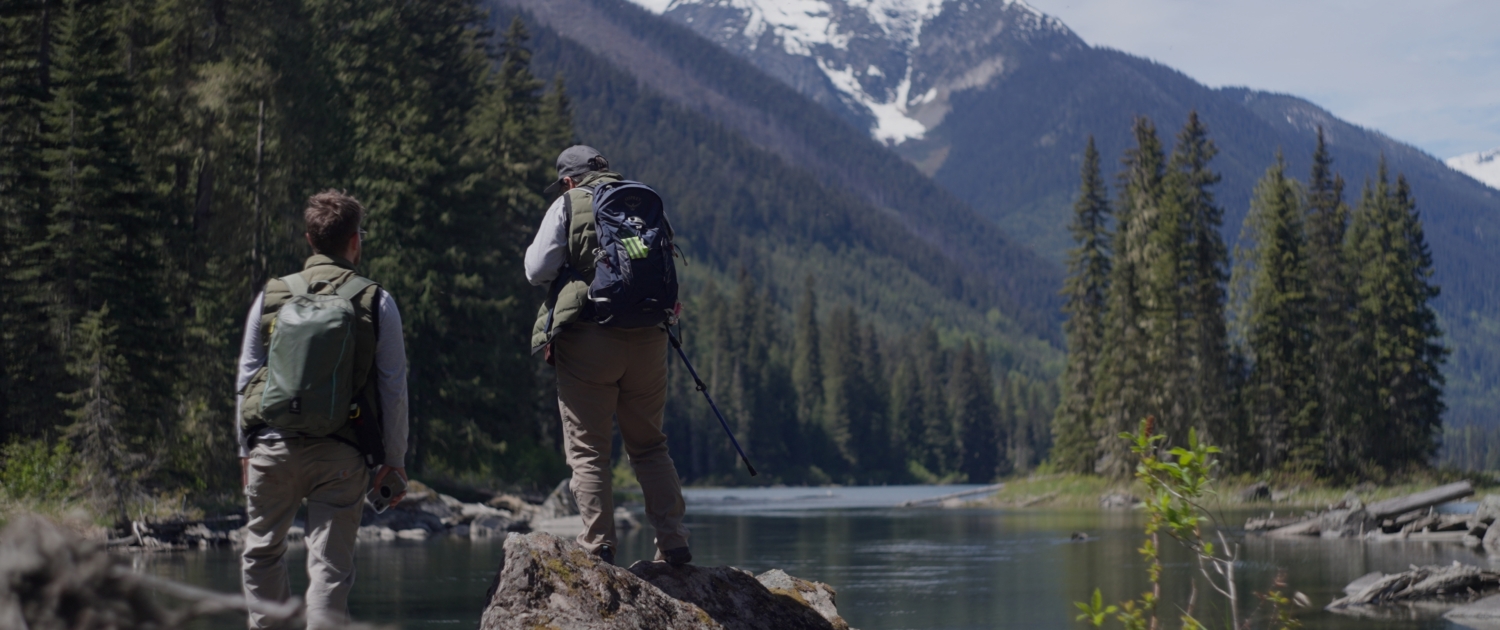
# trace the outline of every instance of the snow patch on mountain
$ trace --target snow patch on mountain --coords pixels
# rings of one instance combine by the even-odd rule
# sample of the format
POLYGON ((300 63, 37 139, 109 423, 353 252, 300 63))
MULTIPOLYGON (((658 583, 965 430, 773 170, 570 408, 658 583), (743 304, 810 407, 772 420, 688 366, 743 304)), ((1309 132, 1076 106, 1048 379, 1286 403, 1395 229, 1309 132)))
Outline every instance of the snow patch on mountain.
POLYGON ((822 59, 817 59, 819 68, 828 76, 836 88, 870 111, 876 120, 872 135, 878 140, 894 143, 921 137, 927 130, 922 123, 908 116, 905 105, 911 84, 909 73, 899 85, 895 98, 889 102, 883 102, 865 92, 852 68, 834 68, 822 59))
POLYGON ((1500 149, 1471 153, 1450 158, 1445 161, 1448 166, 1460 172, 1464 173, 1493 188, 1500 189, 1500 149))
MULTIPOLYGON (((914 116, 916 108, 946 95, 948 90, 978 87, 995 75, 1002 66, 976 68, 973 79, 943 91, 927 90, 921 95, 911 95, 912 59, 920 46, 923 29, 944 10, 945 0, 630 0, 636 4, 659 15, 681 7, 706 6, 736 10, 745 18, 738 30, 752 51, 764 43, 772 43, 790 55, 811 58, 847 101, 866 108, 876 120, 871 132, 876 139, 895 144, 922 137, 928 128, 914 116), (871 63, 848 63, 851 40, 869 41, 873 37, 904 53, 904 64, 894 67, 887 62, 884 68, 871 63), (888 84, 868 91, 866 87, 882 83, 863 78, 903 77, 894 90, 888 84)), ((1025 10, 1030 19, 1019 20, 1013 27, 1030 32, 1049 29, 1067 30, 1061 23, 1019 0, 988 0, 1025 10)), ((966 13, 987 0, 948 1, 949 8, 966 13)))

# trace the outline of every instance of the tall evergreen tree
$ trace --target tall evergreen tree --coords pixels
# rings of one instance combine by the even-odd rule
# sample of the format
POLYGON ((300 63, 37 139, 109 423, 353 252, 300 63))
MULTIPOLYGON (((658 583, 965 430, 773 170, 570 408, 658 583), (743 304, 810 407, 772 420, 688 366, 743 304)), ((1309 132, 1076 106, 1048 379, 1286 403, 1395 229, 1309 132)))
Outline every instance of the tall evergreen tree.
POLYGON ((860 417, 854 431, 853 440, 858 446, 862 464, 861 477, 864 482, 869 483, 889 481, 894 465, 891 458, 889 411, 889 388, 885 373, 884 349, 873 325, 866 323, 861 331, 858 355, 860 359, 860 417))
POLYGON ((1211 188, 1221 177, 1208 166, 1218 151, 1197 113, 1193 111, 1178 136, 1171 162, 1168 187, 1182 210, 1185 240, 1181 258, 1184 299, 1183 307, 1186 366, 1183 384, 1175 389, 1186 394, 1184 426, 1196 429, 1200 438, 1227 445, 1233 443, 1237 433, 1231 423, 1229 347, 1225 322, 1226 282, 1228 278, 1228 252, 1221 235, 1224 210, 1216 204, 1211 188))
POLYGON ((859 430, 855 425, 863 420, 857 416, 862 377, 860 361, 859 324, 852 307, 844 306, 834 310, 824 331, 823 343, 824 409, 822 413, 825 431, 840 455, 834 462, 842 468, 841 473, 848 473, 859 465, 860 459, 855 433, 859 430))
POLYGON ((27 247, 44 239, 46 232, 47 188, 42 157, 42 108, 49 96, 50 37, 57 4, 36 0, 10 3, 0 15, 0 441, 35 436, 51 429, 57 383, 65 379, 58 368, 62 361, 53 335, 49 334, 47 323, 44 260, 27 247))
MULTIPOLYGON (((791 376, 796 392, 796 414, 800 434, 804 436, 812 435, 814 431, 820 431, 822 426, 823 393, 822 354, 820 350, 820 334, 817 312, 817 300, 813 278, 809 275, 805 280, 802 294, 794 316, 793 358, 791 376)), ((799 463, 810 463, 814 453, 800 451, 793 456, 799 463)), ((797 445, 806 444, 801 440, 793 440, 797 445)))
MULTIPOLYGON (((915 335, 913 345, 913 362, 917 371, 923 405, 920 423, 919 456, 915 459, 930 473, 941 476, 957 472, 960 465, 957 438, 949 411, 948 396, 944 386, 955 375, 954 368, 940 350, 938 334, 930 323, 915 335)), ((914 423, 918 420, 914 418, 910 421, 914 423)))
POLYGON ((1100 444, 1093 413, 1095 392, 1094 379, 1104 339, 1106 304, 1111 268, 1108 222, 1111 214, 1107 198, 1107 188, 1100 171, 1099 155, 1091 135, 1083 157, 1080 196, 1074 207, 1074 217, 1070 227, 1075 245, 1068 258, 1068 276, 1062 292, 1066 299, 1064 310, 1068 318, 1063 325, 1068 356, 1063 378, 1063 397, 1057 408, 1053 426, 1054 440, 1053 460, 1061 470, 1076 472, 1092 472, 1100 444))
POLYGON ((1159 215, 1158 207, 1164 180, 1165 158, 1154 126, 1148 118, 1136 118, 1132 131, 1137 144, 1127 152, 1123 161, 1125 169, 1121 177, 1123 192, 1117 207, 1117 225, 1113 238, 1113 264, 1110 275, 1103 343, 1095 380, 1097 389, 1094 412, 1100 424, 1100 450, 1102 457, 1096 470, 1109 476, 1122 477, 1130 473, 1130 457, 1118 435, 1129 430, 1141 418, 1154 411, 1151 405, 1155 386, 1146 347, 1153 341, 1143 324, 1148 314, 1141 295, 1148 282, 1147 272, 1154 255, 1149 242, 1159 215))
POLYGON ((1438 294, 1438 287, 1431 283, 1432 261, 1416 206, 1404 177, 1392 185, 1383 161, 1374 186, 1367 186, 1351 227, 1350 258, 1358 265, 1355 356, 1361 361, 1356 392, 1362 412, 1360 447, 1368 462, 1388 469, 1427 464, 1436 451, 1441 428, 1443 376, 1439 370, 1447 355, 1431 304, 1438 294))
POLYGON ((1332 169, 1333 159, 1326 145, 1323 129, 1319 127, 1307 193, 1305 225, 1311 298, 1314 312, 1310 353, 1316 375, 1315 396, 1324 452, 1321 467, 1325 473, 1349 472, 1355 468, 1357 419, 1353 414, 1349 397, 1352 369, 1349 353, 1353 332, 1350 317, 1355 308, 1355 293, 1344 250, 1350 212, 1343 200, 1344 180, 1332 169))
POLYGON ((958 437, 960 458, 959 470, 970 483, 987 483, 994 479, 1000 468, 999 455, 1005 450, 996 430, 997 411, 988 361, 981 349, 977 351, 972 341, 967 341, 959 351, 954 365, 949 397, 952 416, 958 437))
POLYGON ((132 387, 120 388, 111 403, 121 408, 118 431, 130 437, 134 449, 160 444, 164 417, 168 412, 171 377, 169 347, 157 319, 167 312, 161 263, 163 238, 126 141, 127 114, 132 106, 132 86, 117 63, 117 41, 111 26, 114 15, 108 3, 73 0, 61 5, 55 26, 51 73, 51 99, 43 109, 46 147, 43 153, 48 191, 48 230, 45 238, 27 248, 28 254, 44 260, 43 285, 50 297, 50 320, 68 356, 76 356, 74 331, 86 315, 108 307, 118 325, 111 333, 111 347, 130 375, 132 387))
POLYGON ((1285 163, 1279 158, 1258 185, 1245 226, 1246 237, 1255 243, 1251 290, 1248 305, 1247 342, 1253 364, 1246 396, 1250 425, 1258 442, 1261 469, 1273 469, 1283 466, 1306 468, 1321 463, 1322 451, 1316 419, 1315 374, 1309 350, 1312 340, 1314 316, 1300 194, 1296 183, 1285 176, 1285 163))
POLYGON ((96 500, 114 515, 116 524, 129 522, 127 506, 140 492, 140 479, 147 457, 141 452, 121 402, 125 391, 132 386, 128 362, 119 354, 115 339, 116 326, 111 323, 108 303, 84 315, 77 324, 71 344, 68 371, 79 383, 78 389, 63 396, 74 407, 67 413, 72 422, 64 432, 77 443, 77 452, 83 465, 84 486, 96 500))

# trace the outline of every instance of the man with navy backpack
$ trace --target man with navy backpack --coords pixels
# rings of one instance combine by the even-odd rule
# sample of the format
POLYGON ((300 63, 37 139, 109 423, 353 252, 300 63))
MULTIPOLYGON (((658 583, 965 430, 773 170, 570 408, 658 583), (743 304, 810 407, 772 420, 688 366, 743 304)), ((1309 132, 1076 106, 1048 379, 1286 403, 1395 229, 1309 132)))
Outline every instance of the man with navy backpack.
POLYGON ((561 152, 556 163, 558 178, 546 194, 563 193, 550 206, 525 257, 525 272, 532 285, 552 287, 534 328, 531 347, 555 366, 567 462, 573 470, 571 485, 585 528, 576 541, 602 560, 613 563, 617 544, 610 467, 613 429, 616 417, 626 452, 644 494, 646 516, 656 531, 657 558, 675 566, 691 562, 681 486, 662 428, 666 396, 668 337, 665 326, 675 319, 677 285, 671 232, 659 196, 644 184, 624 180, 598 151, 578 144, 561 152))
MULTIPOLYGON (((243 590, 251 602, 285 602, 291 595, 285 556, 287 533, 305 499, 307 508, 306 529, 308 583, 305 612, 308 628, 342 627, 348 622, 347 599, 355 577, 354 550, 365 497, 371 485, 369 468, 378 464, 373 485, 380 486, 388 475, 403 479, 407 434, 406 362, 400 315, 393 298, 377 284, 355 273, 362 254, 364 209, 355 198, 331 189, 310 197, 304 212, 306 238, 313 251, 301 272, 270 280, 249 310, 238 368, 237 399, 241 468, 249 518, 242 561, 243 590)), ((249 617, 250 628, 276 627, 273 620, 253 611, 249 617)))

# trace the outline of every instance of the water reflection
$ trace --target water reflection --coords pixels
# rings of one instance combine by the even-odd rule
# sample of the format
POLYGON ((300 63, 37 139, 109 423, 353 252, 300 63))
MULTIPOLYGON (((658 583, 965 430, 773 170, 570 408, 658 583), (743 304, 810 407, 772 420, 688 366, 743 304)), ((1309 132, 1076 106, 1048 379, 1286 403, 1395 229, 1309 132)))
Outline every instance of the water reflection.
MULTIPOLYGON (((1080 628, 1071 602, 1086 599, 1097 585, 1111 601, 1137 595, 1146 588, 1144 564, 1136 550, 1141 541, 1141 515, 1127 512, 906 509, 863 507, 831 509, 786 509, 790 502, 743 490, 723 492, 737 498, 713 504, 703 496, 692 499, 688 519, 696 562, 706 565, 727 564, 758 572, 774 568, 836 586, 840 610, 853 625, 864 630, 1006 628, 1027 629, 1080 628), (1069 540, 1075 530, 1089 533, 1088 541, 1069 540)), ((361 545, 358 554, 359 577, 350 600, 361 620, 395 623, 406 629, 473 627, 502 554, 499 541, 438 540, 361 545)), ((1468 563, 1488 565, 1488 560, 1456 545, 1425 543, 1367 543, 1355 540, 1294 540, 1253 537, 1244 541, 1240 574, 1245 610, 1256 607, 1253 591, 1265 590, 1280 569, 1287 571, 1288 589, 1304 591, 1319 608, 1339 595, 1344 584, 1370 571, 1396 571, 1413 564, 1468 563)), ((133 561, 143 570, 222 590, 238 590, 237 556, 228 550, 133 556, 133 561)), ((1425 630, 1460 628, 1428 614, 1415 619, 1374 620, 1340 617, 1314 609, 1297 615, 1310 630, 1378 629, 1425 630)), ((1176 603, 1187 600, 1186 580, 1197 570, 1187 554, 1167 545, 1167 597, 1176 603)), ((651 557, 653 550, 649 531, 624 536, 619 558, 624 564, 651 557)), ((300 568, 306 555, 295 549, 287 560, 300 568)), ((201 628, 231 627, 223 619, 199 624, 201 628)), ((295 570, 294 589, 303 589, 306 580, 295 570)), ((838 501, 864 501, 846 492, 838 501)))

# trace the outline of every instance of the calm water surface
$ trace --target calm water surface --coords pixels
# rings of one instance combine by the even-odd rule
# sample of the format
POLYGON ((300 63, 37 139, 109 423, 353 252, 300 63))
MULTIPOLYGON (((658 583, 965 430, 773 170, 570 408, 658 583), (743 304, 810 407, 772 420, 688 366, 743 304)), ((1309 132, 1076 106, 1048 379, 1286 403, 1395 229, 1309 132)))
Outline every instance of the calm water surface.
MULTIPOLYGON (((1080 628, 1072 602, 1087 598, 1097 586, 1110 601, 1137 595, 1146 588, 1143 564, 1135 550, 1142 540, 1140 513, 1024 510, 954 510, 892 507, 902 501, 959 491, 965 487, 911 487, 688 490, 688 521, 696 565, 733 565, 756 572, 779 567, 796 576, 827 582, 838 590, 838 609, 851 624, 863 630, 1012 628, 1017 629, 1080 628), (1069 540, 1075 530, 1089 533, 1086 543, 1069 540)), ((405 629, 472 628, 478 623, 484 596, 503 554, 501 542, 438 537, 429 541, 362 544, 358 549, 358 579, 350 601, 354 615, 362 620, 396 624, 405 629)), ((1378 629, 1429 630, 1462 628, 1432 616, 1393 620, 1355 620, 1320 611, 1351 580, 1371 571, 1397 571, 1413 564, 1464 562, 1487 566, 1488 560, 1457 545, 1424 543, 1370 543, 1348 540, 1279 540, 1251 537, 1244 541, 1239 581, 1244 592, 1263 590, 1284 570, 1289 589, 1305 592, 1316 606, 1298 615, 1308 630, 1378 629)), ((239 590, 238 561, 235 551, 213 550, 129 556, 140 570, 225 591, 239 590)), ((648 558, 652 552, 650 532, 635 532, 621 540, 621 565, 648 558)), ((1168 584, 1181 584, 1195 570, 1184 553, 1168 553, 1168 584)), ((290 551, 294 590, 305 589, 304 550, 290 551)), ((243 627, 231 618, 204 621, 198 628, 243 627)), ((1186 590, 1167 589, 1170 601, 1185 601, 1186 590)), ((1257 600, 1248 595, 1243 606, 1253 608, 1257 600)), ((1229 520, 1242 523, 1243 514, 1232 514, 1229 520)))

